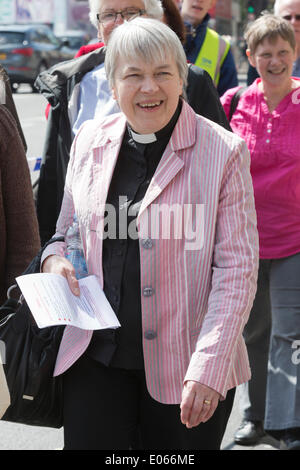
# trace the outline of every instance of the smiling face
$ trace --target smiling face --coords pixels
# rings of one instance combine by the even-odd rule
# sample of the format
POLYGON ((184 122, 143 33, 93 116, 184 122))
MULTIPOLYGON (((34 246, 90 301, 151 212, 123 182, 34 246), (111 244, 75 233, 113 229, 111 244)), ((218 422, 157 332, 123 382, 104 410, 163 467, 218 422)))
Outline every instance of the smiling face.
POLYGON ((197 25, 201 23, 210 9, 213 7, 217 0, 183 0, 181 8, 181 12, 183 19, 193 25, 197 25))
POLYGON ((179 74, 177 65, 172 57, 167 61, 149 64, 140 58, 130 59, 122 57, 118 62, 118 65, 115 71, 113 89, 113 95, 134 131, 143 134, 153 133, 158 131, 168 124, 176 110, 182 90, 183 84, 179 74))
POLYGON ((265 87, 284 86, 284 83, 289 84, 293 67, 293 63, 296 57, 296 54, 289 42, 280 37, 279 35, 275 42, 270 42, 267 38, 257 46, 254 53, 249 58, 250 63, 256 68, 260 76, 265 87))

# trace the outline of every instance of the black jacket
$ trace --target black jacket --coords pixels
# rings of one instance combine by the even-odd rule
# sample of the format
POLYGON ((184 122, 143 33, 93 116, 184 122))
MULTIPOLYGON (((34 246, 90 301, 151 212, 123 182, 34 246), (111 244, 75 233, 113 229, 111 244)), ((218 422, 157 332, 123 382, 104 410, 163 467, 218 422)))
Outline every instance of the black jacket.
MULTIPOLYGON (((40 74, 35 83, 36 88, 44 95, 51 105, 51 110, 48 117, 48 123, 37 196, 37 211, 42 245, 55 233, 56 223, 60 211, 63 195, 65 179, 72 140, 72 134, 68 114, 68 103, 76 84, 79 84, 85 74, 103 62, 105 54, 105 46, 81 57, 61 63, 40 74)), ((189 69, 187 93, 187 100, 196 113, 208 118, 231 130, 216 90, 208 73, 195 66, 191 65, 189 69)))

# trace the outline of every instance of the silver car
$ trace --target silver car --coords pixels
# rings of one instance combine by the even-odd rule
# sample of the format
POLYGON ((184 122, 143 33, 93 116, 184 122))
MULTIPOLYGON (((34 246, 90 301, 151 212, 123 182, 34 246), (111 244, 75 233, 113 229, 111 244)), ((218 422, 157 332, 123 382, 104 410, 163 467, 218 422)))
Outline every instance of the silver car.
POLYGON ((29 83, 35 92, 33 85, 38 74, 42 71, 47 69, 56 63, 73 58, 73 51, 64 44, 60 39, 56 38, 51 29, 45 25, 10 25, 0 26, 0 61, 9 77, 14 90, 20 83, 29 83))

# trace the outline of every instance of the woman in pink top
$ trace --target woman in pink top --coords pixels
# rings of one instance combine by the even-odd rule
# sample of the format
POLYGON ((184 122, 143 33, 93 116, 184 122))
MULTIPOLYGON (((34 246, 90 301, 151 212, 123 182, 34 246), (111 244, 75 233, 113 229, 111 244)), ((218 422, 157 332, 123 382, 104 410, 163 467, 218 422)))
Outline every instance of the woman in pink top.
MULTIPOLYGON (((282 18, 267 14, 256 20, 250 27, 245 36, 249 48, 247 52, 250 64, 256 67, 260 76, 241 96, 231 120, 232 130, 245 139, 251 154, 251 171, 253 182, 260 240, 260 264, 257 293, 249 321, 244 332, 249 354, 253 378, 243 389, 241 400, 244 417, 242 424, 235 437, 237 443, 253 445, 265 433, 263 428, 281 436, 288 448, 300 448, 300 371, 295 348, 299 347, 300 316, 300 152, 299 144, 300 126, 300 80, 291 76, 295 54, 295 41, 292 27, 282 18)), ((228 117, 230 105, 237 88, 225 92, 221 100, 228 117)))

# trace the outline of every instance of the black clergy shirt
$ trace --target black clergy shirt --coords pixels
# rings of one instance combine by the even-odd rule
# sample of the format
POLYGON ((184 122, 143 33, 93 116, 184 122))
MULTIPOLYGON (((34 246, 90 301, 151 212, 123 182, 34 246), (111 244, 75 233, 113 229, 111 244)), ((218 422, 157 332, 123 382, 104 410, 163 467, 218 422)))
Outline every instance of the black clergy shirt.
POLYGON ((139 241, 137 235, 133 238, 128 235, 128 228, 133 226, 141 204, 148 187, 168 143, 181 111, 181 102, 180 100, 177 110, 168 124, 155 134, 157 141, 146 144, 137 143, 133 138, 129 125, 125 132, 107 196, 106 205, 110 205, 115 211, 117 222, 115 228, 115 220, 110 220, 109 216, 112 212, 108 207, 105 216, 106 224, 104 228, 103 251, 103 260, 104 292, 122 326, 116 330, 109 329, 95 331, 87 351, 88 355, 106 365, 128 369, 144 369, 142 338, 141 287, 140 276, 140 262, 139 241))

